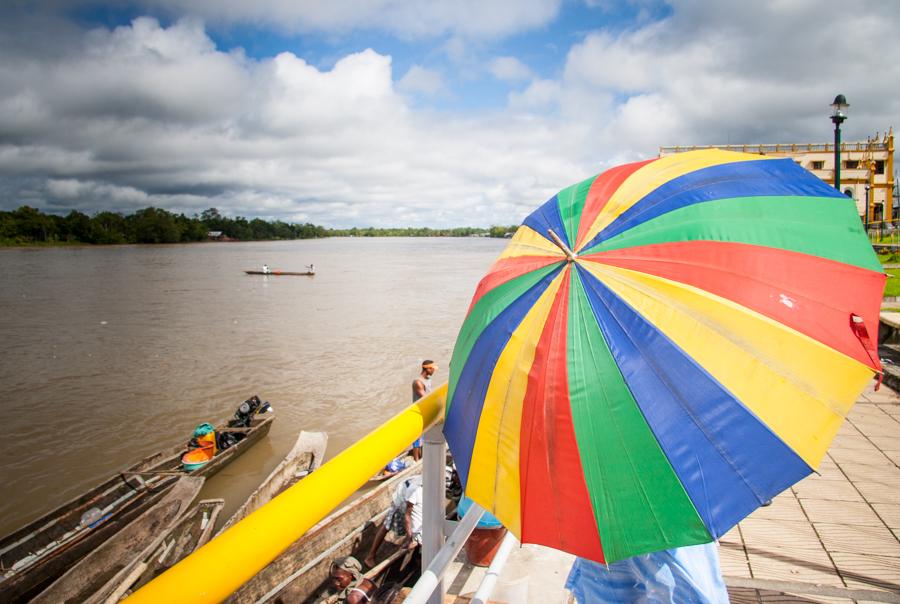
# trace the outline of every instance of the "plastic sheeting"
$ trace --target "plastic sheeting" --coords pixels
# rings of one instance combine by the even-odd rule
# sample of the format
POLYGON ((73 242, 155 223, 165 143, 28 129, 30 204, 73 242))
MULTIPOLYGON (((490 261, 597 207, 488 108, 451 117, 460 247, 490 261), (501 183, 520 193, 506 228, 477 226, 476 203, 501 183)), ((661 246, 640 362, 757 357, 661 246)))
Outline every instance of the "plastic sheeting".
POLYGON ((729 599, 719 568, 718 550, 716 544, 705 544, 672 549, 634 557, 607 565, 600 564, 583 558, 576 558, 565 585, 573 594, 579 604, 624 603, 648 604, 665 603, 692 604, 712 604, 727 603, 729 599))

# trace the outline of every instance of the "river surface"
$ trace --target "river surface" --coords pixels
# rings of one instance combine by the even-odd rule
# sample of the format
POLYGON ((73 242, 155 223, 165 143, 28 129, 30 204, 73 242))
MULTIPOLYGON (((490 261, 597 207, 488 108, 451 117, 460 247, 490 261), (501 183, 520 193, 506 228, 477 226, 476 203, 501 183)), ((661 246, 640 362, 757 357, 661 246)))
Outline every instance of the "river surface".
POLYGON ((274 405, 276 416, 270 435, 206 482, 201 497, 225 497, 227 517, 288 452, 301 429, 327 431, 331 457, 410 403, 411 383, 423 358, 431 358, 440 364, 434 383, 444 383, 454 341, 477 283, 504 247, 504 240, 465 238, 343 238, 299 241, 59 248, 0 249, 0 422, 6 435, 0 441, 3 493, 0 502, 0 536, 97 484, 104 478, 169 445, 188 440, 196 424, 223 420, 254 393, 274 405), (266 264, 274 269, 299 270, 313 262, 318 273, 313 277, 248 276, 242 271, 266 264))

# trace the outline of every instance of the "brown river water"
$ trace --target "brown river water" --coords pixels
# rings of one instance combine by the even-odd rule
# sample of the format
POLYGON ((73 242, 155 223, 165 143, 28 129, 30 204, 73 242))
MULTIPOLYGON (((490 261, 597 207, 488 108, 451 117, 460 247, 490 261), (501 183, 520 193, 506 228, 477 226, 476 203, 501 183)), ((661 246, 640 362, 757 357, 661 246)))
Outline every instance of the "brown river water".
POLYGON ((253 393, 275 406, 275 420, 269 436, 207 481, 200 497, 224 497, 226 518, 288 452, 300 430, 327 431, 332 456, 409 404, 411 384, 424 357, 440 363, 434 382, 444 382, 454 341, 477 283, 507 242, 472 238, 345 238, 301 241, 25 249, 0 249, 0 423, 6 435, 0 441, 0 536, 86 490, 109 475, 166 446, 187 440, 197 423, 222 421, 253 393), (306 264, 315 263, 315 277, 248 276, 244 269, 259 269, 264 262, 274 269, 303 271, 306 264))

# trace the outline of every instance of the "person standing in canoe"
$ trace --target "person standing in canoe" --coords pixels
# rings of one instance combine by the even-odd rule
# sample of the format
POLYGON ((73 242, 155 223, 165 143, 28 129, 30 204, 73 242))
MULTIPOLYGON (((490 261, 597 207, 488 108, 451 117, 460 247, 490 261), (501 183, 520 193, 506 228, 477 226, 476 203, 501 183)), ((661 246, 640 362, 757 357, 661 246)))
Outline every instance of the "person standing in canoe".
MULTIPOLYGON (((412 383, 412 402, 417 401, 432 391, 432 385, 431 378, 438 367, 432 360, 424 360, 421 366, 421 371, 419 375, 412 383)), ((412 455, 415 461, 421 459, 422 455, 422 437, 420 436, 412 445, 412 455)))
POLYGON ((269 274, 270 272, 270 270, 267 264, 265 264, 262 266, 262 270, 263 274, 269 274))

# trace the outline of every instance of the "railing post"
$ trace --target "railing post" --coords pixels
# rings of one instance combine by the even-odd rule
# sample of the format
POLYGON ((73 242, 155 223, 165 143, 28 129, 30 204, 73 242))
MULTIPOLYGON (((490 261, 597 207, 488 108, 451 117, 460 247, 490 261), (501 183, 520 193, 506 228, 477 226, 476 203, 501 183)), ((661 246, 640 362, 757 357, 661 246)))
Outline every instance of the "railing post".
MULTIPOLYGON (((446 444, 442 431, 443 423, 439 422, 424 433, 423 472, 423 498, 422 569, 423 573, 436 557, 444 542, 443 526, 445 515, 445 482, 446 444)), ((444 595, 444 582, 440 579, 427 604, 442 604, 444 595)))
POLYGON ((486 573, 480 585, 472 599, 470 604, 486 604, 489 600, 495 586, 510 554, 520 543, 513 533, 507 532, 486 573))
POLYGON ((430 601, 430 596, 436 589, 447 568, 459 552, 483 515, 484 510, 478 503, 473 503, 465 515, 459 522, 447 541, 426 569, 424 569, 421 576, 405 599, 403 604, 424 604, 430 601))

